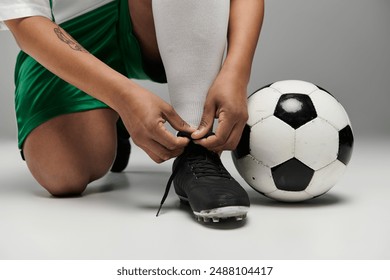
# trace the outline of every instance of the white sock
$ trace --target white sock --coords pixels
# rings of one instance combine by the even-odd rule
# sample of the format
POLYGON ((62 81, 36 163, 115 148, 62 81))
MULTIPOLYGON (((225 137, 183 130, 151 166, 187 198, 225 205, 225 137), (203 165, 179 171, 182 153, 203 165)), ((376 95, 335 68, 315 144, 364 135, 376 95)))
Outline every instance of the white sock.
POLYGON ((172 105, 181 117, 192 126, 198 127, 203 111, 204 102, 208 92, 220 69, 225 49, 230 5, 230 0, 153 0, 152 5, 159 50, 165 67, 170 97, 172 105))

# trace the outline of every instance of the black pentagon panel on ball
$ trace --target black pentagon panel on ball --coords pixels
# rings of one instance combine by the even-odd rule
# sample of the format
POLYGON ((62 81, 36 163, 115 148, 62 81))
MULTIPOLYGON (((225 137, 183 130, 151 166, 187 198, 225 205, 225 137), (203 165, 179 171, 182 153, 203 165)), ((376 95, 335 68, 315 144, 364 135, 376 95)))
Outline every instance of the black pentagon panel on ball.
POLYGON ((288 124, 295 129, 296 129, 317 117, 317 114, 315 108, 311 99, 308 95, 295 93, 290 93, 288 94, 283 94, 280 98, 278 102, 275 110, 274 115, 288 124))
POLYGON ((353 147, 354 139, 352 130, 349 124, 346 127, 339 131, 339 148, 338 155, 337 159, 346 165, 348 164, 351 158, 353 147))
POLYGON ((293 158, 285 162, 272 168, 271 169, 272 174, 276 187, 280 190, 296 192, 305 190, 310 182, 314 174, 314 170, 309 167, 297 159, 293 158))
POLYGON ((236 148, 233 152, 234 156, 238 159, 242 158, 249 154, 250 152, 250 132, 251 130, 249 126, 247 125, 245 125, 242 135, 240 139, 239 143, 236 148))

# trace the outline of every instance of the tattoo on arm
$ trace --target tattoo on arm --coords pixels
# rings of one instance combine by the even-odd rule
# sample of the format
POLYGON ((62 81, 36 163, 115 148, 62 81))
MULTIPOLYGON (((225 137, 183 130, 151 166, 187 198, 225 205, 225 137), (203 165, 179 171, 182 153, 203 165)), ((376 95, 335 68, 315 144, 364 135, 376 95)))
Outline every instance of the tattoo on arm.
POLYGON ((86 50, 71 37, 71 36, 64 33, 61 28, 57 27, 53 29, 58 38, 67 45, 74 50, 83 52, 88 53, 88 51, 86 50))

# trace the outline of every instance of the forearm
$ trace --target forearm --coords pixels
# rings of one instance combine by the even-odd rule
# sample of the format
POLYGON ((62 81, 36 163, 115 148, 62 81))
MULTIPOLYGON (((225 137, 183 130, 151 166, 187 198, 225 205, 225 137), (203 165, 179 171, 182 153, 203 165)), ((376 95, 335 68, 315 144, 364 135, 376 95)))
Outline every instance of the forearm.
POLYGON ((264 0, 231 0, 230 16, 228 32, 228 43, 227 56, 223 66, 223 68, 236 73, 244 83, 248 83, 249 81, 253 59, 260 33, 262 25, 264 13, 264 0))
POLYGON ((115 109, 116 105, 120 103, 120 97, 121 93, 136 85, 124 76, 115 71, 92 55, 85 50, 64 31, 57 25, 46 18, 42 17, 29 17, 25 18, 7 21, 6 23, 13 34, 20 48, 35 59, 47 69, 64 80, 105 103, 115 109))

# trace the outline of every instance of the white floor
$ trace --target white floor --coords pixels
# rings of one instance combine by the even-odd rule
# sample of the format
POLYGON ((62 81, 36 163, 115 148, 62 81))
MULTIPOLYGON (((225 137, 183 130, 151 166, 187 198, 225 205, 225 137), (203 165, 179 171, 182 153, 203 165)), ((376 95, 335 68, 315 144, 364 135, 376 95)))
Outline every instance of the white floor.
POLYGON ((131 163, 124 174, 110 174, 90 186, 82 197, 65 199, 54 199, 32 179, 24 163, 20 159, 14 142, 0 142, 0 259, 390 259, 390 187, 386 179, 390 172, 389 163, 390 155, 389 138, 378 139, 356 141, 353 157, 344 177, 328 194, 308 202, 297 204, 278 203, 262 196, 254 191, 240 179, 227 152, 222 156, 227 167, 238 180, 244 184, 249 193, 252 205, 246 222, 240 223, 203 224, 195 221, 187 207, 181 206, 172 189, 160 216, 155 215, 169 175, 171 162, 156 165, 137 149, 133 148, 131 163))

